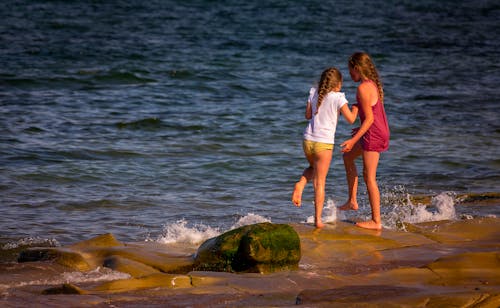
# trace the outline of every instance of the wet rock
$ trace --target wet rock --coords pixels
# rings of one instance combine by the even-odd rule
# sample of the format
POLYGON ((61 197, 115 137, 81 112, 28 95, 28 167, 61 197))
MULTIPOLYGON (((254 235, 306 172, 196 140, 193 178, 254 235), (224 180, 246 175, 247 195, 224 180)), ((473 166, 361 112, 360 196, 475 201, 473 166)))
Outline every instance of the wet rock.
POLYGON ((87 249, 91 248, 108 247, 114 247, 125 246, 125 244, 124 244, 119 241, 110 233, 105 233, 107 234, 100 235, 90 239, 82 241, 70 246, 71 248, 76 249, 83 249, 83 248, 87 249))
POLYGON ((60 294, 86 294, 87 292, 78 287, 74 285, 69 283, 66 283, 61 286, 50 288, 43 291, 42 292, 43 295, 60 294))
POLYGON ((29 248, 19 253, 18 262, 22 263, 23 262, 49 261, 54 260, 59 264, 65 266, 81 271, 87 271, 93 268, 82 255, 78 252, 63 248, 29 248))
POLYGON ((90 271, 102 266, 127 273, 134 277, 140 277, 159 272, 172 273, 186 273, 192 270, 193 259, 191 255, 172 255, 166 250, 164 246, 158 246, 154 244, 146 243, 125 244, 116 240, 112 234, 105 234, 91 239, 80 242, 73 245, 62 247, 36 247, 27 249, 19 253, 18 262, 54 261, 56 263, 83 272, 90 271))
POLYGON ((93 289, 92 291, 119 292, 123 292, 136 290, 143 289, 149 289, 161 287, 166 288, 188 288, 192 287, 191 282, 191 278, 186 275, 177 275, 173 274, 157 273, 145 277, 137 278, 125 279, 106 282, 93 289))
POLYGON ((416 295, 420 290, 416 288, 412 288, 384 285, 360 285, 358 286, 350 286, 324 290, 320 289, 303 290, 296 298, 296 304, 299 305, 307 305, 305 306, 324 304, 332 305, 336 304, 376 302, 381 299, 403 297, 410 295, 416 295))
POLYGON ((259 272, 263 273, 284 270, 296 269, 301 258, 300 239, 295 230, 290 225, 282 224, 261 223, 257 224, 244 226, 230 231, 204 242, 199 248, 195 256, 194 269, 208 271, 247 272, 259 272))
POLYGON ((469 252, 445 256, 440 258, 425 267, 428 268, 438 275, 440 277, 431 283, 441 285, 449 285, 476 284, 480 283, 486 285, 490 283, 496 285, 500 284, 500 253, 495 251, 496 252, 469 252))
POLYGON ((125 245, 115 239, 114 235, 107 233, 91 239, 83 241, 67 247, 38 247, 30 248, 20 252, 18 259, 18 262, 25 262, 46 261, 53 260, 59 264, 81 271, 88 271, 100 266, 100 260, 96 261, 97 258, 92 258, 88 256, 97 255, 100 250, 106 249, 110 249, 114 247, 121 247, 125 245))
POLYGON ((113 255, 105 259, 103 265, 105 267, 113 269, 113 270, 128 274, 135 278, 139 278, 153 274, 159 273, 159 271, 150 266, 143 263, 132 260, 118 256, 113 255))

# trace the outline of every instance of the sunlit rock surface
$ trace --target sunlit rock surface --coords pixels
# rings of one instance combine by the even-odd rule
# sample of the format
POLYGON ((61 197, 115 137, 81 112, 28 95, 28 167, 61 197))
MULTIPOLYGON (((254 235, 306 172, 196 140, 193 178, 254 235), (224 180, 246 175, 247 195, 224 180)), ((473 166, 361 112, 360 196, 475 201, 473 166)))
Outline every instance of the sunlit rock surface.
POLYGON ((236 273, 193 270, 195 266, 194 256, 200 246, 181 247, 152 242, 122 243, 109 234, 63 247, 44 247, 27 249, 18 259, 24 262, 0 264, 0 306, 93 306, 207 306, 216 307, 239 306, 292 306, 298 304, 308 307, 355 306, 392 307, 500 307, 500 218, 491 217, 465 220, 447 220, 405 225, 405 231, 385 229, 381 231, 364 230, 344 221, 328 224, 321 230, 305 224, 288 225, 299 235, 301 256, 297 269, 265 273, 236 273))

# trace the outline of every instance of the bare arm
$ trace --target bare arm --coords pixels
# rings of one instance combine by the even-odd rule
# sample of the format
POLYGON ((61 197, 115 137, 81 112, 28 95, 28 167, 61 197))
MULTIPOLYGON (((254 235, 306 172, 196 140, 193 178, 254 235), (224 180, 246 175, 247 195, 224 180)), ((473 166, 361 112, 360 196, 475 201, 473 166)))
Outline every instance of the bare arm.
POLYGON ((359 106, 363 111, 365 115, 365 119, 361 125, 359 129, 352 138, 346 141, 341 145, 343 148, 342 152, 349 152, 353 147, 362 137, 370 128, 374 121, 374 117, 372 107, 372 103, 374 99, 376 100, 378 99, 376 91, 366 83, 359 86, 357 92, 359 99, 359 106))
POLYGON ((354 142, 355 143, 359 141, 362 137, 368 130, 370 128, 374 121, 373 111, 371 107, 371 103, 369 99, 365 95, 364 99, 362 93, 360 96, 360 107, 363 111, 365 115, 365 119, 361 125, 360 129, 357 132, 352 138, 354 142))
POLYGON ((355 121, 357 117, 358 113, 358 107, 355 105, 354 104, 350 110, 348 104, 344 104, 341 108, 340 111, 349 124, 353 124, 355 121))
POLYGON ((305 117, 308 121, 309 120, 312 118, 312 108, 310 100, 309 102, 308 100, 306 108, 305 117))

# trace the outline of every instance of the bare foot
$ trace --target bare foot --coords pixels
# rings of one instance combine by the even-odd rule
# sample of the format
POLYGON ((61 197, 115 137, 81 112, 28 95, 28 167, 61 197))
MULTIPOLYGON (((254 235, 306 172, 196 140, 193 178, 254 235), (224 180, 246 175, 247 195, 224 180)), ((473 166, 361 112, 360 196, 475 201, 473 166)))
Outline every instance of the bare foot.
POLYGON ((295 206, 300 207, 301 205, 301 199, 304 188, 304 184, 303 186, 300 182, 297 182, 295 185, 294 190, 292 196, 292 202, 293 202, 295 206))
POLYGON ((376 230, 381 230, 382 228, 382 227, 381 223, 376 223, 375 221, 371 220, 369 221, 362 222, 358 222, 357 221, 356 226, 367 229, 376 230))
POLYGON ((315 222, 315 223, 316 228, 320 229, 318 228, 323 228, 324 226, 324 225, 320 220, 319 222, 315 222))
POLYGON ((349 210, 358 210, 358 206, 357 202, 352 202, 348 201, 343 205, 337 208, 340 210, 344 210, 342 211, 349 210))

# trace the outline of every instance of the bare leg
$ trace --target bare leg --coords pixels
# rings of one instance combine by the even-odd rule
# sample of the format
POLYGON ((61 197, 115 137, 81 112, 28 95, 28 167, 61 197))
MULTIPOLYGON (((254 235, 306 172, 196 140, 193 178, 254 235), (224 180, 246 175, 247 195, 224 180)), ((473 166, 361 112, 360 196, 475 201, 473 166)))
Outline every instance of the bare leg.
POLYGON ((325 197, 325 193, 326 179, 329 169, 332 157, 332 150, 325 150, 320 152, 315 155, 315 159, 313 177, 313 182, 315 194, 315 226, 318 228, 322 228, 324 225, 321 220, 324 201, 325 197))
POLYGON ((381 221, 380 208, 380 194, 378 186, 376 179, 376 173, 380 155, 381 154, 377 152, 367 151, 363 151, 363 156, 364 168, 363 173, 369 197, 370 204, 372 213, 372 220, 364 222, 358 222, 356 225, 363 228, 370 229, 378 230, 382 229, 381 221))
POLYGON ((306 159, 307 159, 309 163, 309 167, 305 169, 304 170, 302 175, 300 179, 295 185, 294 190, 292 194, 292 202, 293 202, 295 206, 300 207, 301 205, 302 194, 305 187, 307 183, 311 181, 313 179, 314 171, 314 156, 310 154, 305 153, 306 159))
POLYGON ((309 166, 308 168, 304 169, 304 171, 300 179, 295 185, 294 190, 292 194, 292 202, 293 202, 295 206, 300 207, 301 205, 301 200, 303 191, 307 183, 312 180, 313 174, 313 167, 309 166))
POLYGON ((353 148, 350 152, 344 153, 343 157, 348 187, 349 196, 347 201, 343 205, 339 207, 339 210, 358 210, 359 207, 357 201, 358 176, 357 169, 355 163, 355 159, 361 155, 362 155, 363 151, 359 142, 353 147, 353 148))

